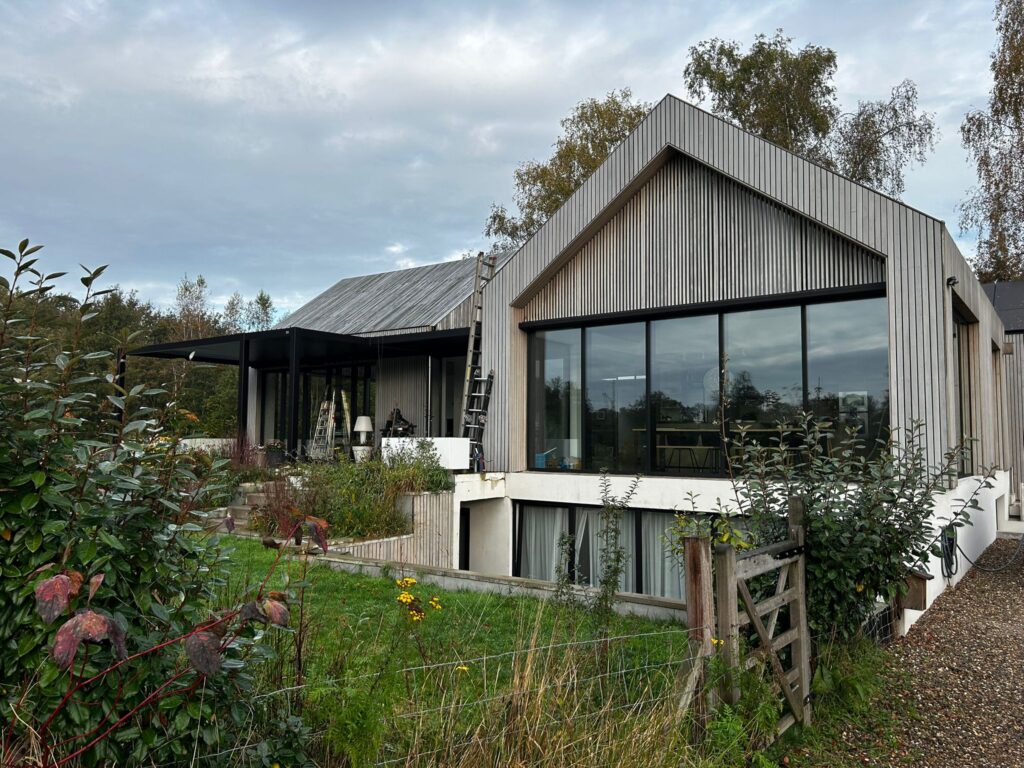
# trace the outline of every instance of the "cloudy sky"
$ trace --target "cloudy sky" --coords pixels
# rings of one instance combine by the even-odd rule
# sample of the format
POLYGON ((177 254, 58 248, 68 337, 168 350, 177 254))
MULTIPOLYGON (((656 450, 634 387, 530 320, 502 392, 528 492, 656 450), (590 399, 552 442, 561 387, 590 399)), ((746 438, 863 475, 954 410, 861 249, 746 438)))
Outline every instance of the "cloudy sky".
POLYGON ((438 261, 487 246, 482 231, 491 203, 512 200, 512 171, 520 160, 547 158, 561 119, 579 100, 625 86, 647 102, 671 93, 687 98, 682 76, 689 45, 714 35, 748 42, 755 33, 781 27, 798 41, 833 46, 839 54, 838 91, 844 105, 883 96, 905 76, 917 81, 924 107, 936 113, 943 137, 929 164, 910 173, 905 200, 947 221, 956 234, 956 204, 974 178, 959 143, 958 126, 966 109, 984 105, 989 82, 988 56, 994 42, 991 0, 933 0, 929 2, 654 2, 621 3, 355 2, 57 2, 0 0, 0 246, 11 247, 24 236, 47 245, 48 266, 56 269, 110 263, 110 278, 162 305, 171 301, 180 276, 204 274, 218 299, 267 289, 281 308, 292 309, 341 277, 438 261))

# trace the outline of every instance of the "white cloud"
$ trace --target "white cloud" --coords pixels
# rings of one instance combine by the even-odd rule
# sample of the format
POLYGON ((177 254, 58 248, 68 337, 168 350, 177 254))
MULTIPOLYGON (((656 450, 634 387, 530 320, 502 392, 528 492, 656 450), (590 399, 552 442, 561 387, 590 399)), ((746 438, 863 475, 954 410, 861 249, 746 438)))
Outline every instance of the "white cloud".
POLYGON ((579 100, 628 85, 641 100, 656 101, 667 92, 682 93, 688 46, 714 35, 749 43, 754 33, 782 27, 801 44, 831 45, 839 54, 838 91, 847 106, 862 98, 881 98, 904 76, 918 81, 923 106, 938 113, 944 138, 931 162, 908 176, 907 201, 956 225, 955 204, 972 180, 956 131, 965 109, 983 104, 989 81, 988 54, 993 42, 991 0, 911 0, 903 5, 871 0, 855 5, 743 0, 616 4, 532 3, 515 7, 492 2, 402 5, 400 13, 378 4, 225 4, 141 1, 126 4, 6 3, 0 0, 0 45, 5 52, 0 98, 18 106, 17 119, 6 122, 0 157, 6 183, 0 186, 1 230, 47 243, 49 267, 76 270, 78 262, 110 261, 110 280, 138 286, 142 296, 166 302, 181 274, 202 272, 221 294, 236 287, 246 296, 265 286, 282 309, 293 308, 341 277, 456 258, 487 247, 482 231, 491 202, 511 202, 513 170, 520 161, 548 157, 561 120, 579 100))

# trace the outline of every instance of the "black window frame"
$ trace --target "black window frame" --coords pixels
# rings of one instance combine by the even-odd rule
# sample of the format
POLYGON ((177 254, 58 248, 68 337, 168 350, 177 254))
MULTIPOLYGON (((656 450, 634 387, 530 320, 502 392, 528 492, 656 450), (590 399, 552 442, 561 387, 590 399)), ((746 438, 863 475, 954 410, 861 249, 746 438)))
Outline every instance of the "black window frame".
MULTIPOLYGON (((570 559, 568 570, 569 579, 573 584, 577 584, 576 573, 577 560, 576 543, 578 510, 600 511, 601 507, 597 504, 563 503, 522 499, 513 499, 512 522, 513 542, 512 577, 521 577, 521 570, 523 539, 523 507, 557 509, 567 509, 567 527, 566 532, 570 540, 570 559)), ((675 511, 642 507, 644 508, 630 508, 624 511, 633 518, 635 549, 629 554, 636 590, 628 594, 638 594, 661 599, 671 599, 645 593, 643 573, 646 555, 643 544, 643 512, 649 512, 674 517, 675 511)))
MULTIPOLYGON (((657 320, 701 316, 718 316, 719 383, 719 403, 726 373, 725 344, 725 316, 731 313, 796 306, 800 308, 801 345, 802 406, 804 411, 809 410, 809 395, 807 307, 811 305, 844 302, 886 297, 885 283, 872 283, 859 286, 765 296, 754 298, 705 303, 654 310, 631 311, 552 320, 520 322, 519 329, 529 334, 527 342, 527 375, 532 376, 530 351, 533 332, 563 329, 579 329, 581 333, 580 387, 585 409, 587 391, 586 333, 589 328, 639 322, 644 322, 647 415, 643 475, 662 477, 718 479, 728 476, 724 449, 721 454, 717 471, 709 472, 668 471, 655 469, 653 429, 653 414, 650 405, 651 365, 651 323, 657 320)), ((590 440, 586 417, 581 426, 580 469, 536 468, 530 458, 530 450, 533 440, 530 434, 530 416, 535 406, 531 394, 535 388, 528 383, 526 461, 527 471, 557 474, 596 474, 597 470, 584 467, 590 440)), ((730 426, 722 425, 727 435, 730 426)))

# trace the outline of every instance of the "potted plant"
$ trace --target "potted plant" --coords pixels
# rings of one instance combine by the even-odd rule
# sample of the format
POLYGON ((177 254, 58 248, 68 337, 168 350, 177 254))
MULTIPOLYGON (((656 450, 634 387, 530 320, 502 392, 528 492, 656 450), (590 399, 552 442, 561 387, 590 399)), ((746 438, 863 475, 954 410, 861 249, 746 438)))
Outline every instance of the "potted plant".
POLYGON ((283 464, 285 454, 282 442, 278 440, 272 440, 267 443, 265 448, 266 464, 267 468, 274 468, 283 464))

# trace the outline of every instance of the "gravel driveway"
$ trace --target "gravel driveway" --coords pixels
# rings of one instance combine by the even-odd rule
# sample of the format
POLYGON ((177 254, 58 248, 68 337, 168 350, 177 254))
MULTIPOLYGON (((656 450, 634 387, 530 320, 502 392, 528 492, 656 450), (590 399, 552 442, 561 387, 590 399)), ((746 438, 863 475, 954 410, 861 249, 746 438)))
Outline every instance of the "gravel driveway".
MULTIPOLYGON (((862 755, 863 765, 888 766, 905 765, 951 768, 999 768, 1024 767, 1024 556, 1005 571, 991 574, 974 567, 955 589, 948 589, 906 635, 890 646, 892 668, 905 672, 909 685, 890 691, 889 705, 896 716, 894 754, 880 762, 878 756, 862 755)), ((987 550, 978 563, 991 566, 1006 562, 1018 548, 1018 541, 999 539, 987 550)))

